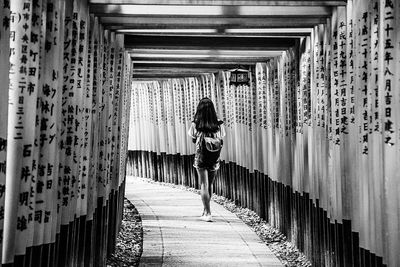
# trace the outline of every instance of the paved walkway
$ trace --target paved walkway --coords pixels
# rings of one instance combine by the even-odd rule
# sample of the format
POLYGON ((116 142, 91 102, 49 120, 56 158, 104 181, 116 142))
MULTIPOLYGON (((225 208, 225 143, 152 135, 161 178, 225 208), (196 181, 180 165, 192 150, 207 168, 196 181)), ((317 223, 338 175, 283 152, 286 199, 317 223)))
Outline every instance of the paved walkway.
POLYGON ((202 203, 199 195, 186 191, 149 183, 145 179, 128 177, 126 187, 126 197, 135 205, 141 216, 143 223, 144 239, 141 266, 283 266, 280 262, 254 232, 232 213, 216 203, 210 203, 214 222, 205 222, 199 219, 202 212, 202 203))

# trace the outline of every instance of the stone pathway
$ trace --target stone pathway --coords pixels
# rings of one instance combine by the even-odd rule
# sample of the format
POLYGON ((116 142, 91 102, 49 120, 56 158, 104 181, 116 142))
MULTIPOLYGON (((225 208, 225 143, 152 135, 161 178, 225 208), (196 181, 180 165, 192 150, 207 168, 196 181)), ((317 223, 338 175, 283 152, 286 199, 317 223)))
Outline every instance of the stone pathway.
POLYGON ((202 203, 199 195, 190 192, 150 183, 141 178, 127 177, 126 188, 126 196, 134 205, 141 215, 144 235, 143 250, 140 265, 145 266, 283 266, 280 262, 268 248, 251 229, 232 213, 216 203, 210 203, 214 222, 205 222, 199 219, 202 212, 202 203))

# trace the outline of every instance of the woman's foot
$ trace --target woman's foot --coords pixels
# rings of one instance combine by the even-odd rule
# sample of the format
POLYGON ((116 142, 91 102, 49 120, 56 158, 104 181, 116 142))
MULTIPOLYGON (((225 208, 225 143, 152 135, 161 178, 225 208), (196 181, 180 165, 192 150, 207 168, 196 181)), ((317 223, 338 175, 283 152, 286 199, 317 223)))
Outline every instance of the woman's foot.
POLYGON ((201 218, 202 220, 208 222, 212 222, 213 220, 212 219, 212 215, 210 214, 206 215, 203 215, 201 218))

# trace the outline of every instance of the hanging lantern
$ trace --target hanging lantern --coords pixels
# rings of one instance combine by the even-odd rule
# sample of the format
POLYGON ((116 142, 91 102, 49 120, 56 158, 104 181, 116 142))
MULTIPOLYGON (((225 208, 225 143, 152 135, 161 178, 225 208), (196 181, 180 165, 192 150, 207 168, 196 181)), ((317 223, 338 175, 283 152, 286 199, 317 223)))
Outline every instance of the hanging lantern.
POLYGON ((250 80, 249 75, 249 71, 245 69, 241 68, 239 68, 230 71, 230 85, 236 85, 234 86, 243 85, 249 85, 250 80))

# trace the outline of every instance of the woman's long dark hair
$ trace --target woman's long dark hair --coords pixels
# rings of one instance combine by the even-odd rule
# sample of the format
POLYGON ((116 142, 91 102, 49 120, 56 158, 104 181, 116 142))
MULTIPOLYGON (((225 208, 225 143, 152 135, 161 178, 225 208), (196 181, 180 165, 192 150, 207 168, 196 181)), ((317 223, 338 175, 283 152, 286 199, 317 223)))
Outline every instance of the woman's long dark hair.
POLYGON ((222 122, 223 121, 218 121, 215 109, 213 103, 209 98, 205 97, 201 99, 197 107, 197 110, 194 117, 194 122, 196 126, 196 130, 201 132, 210 133, 214 133, 218 131, 219 130, 219 126, 222 122))

